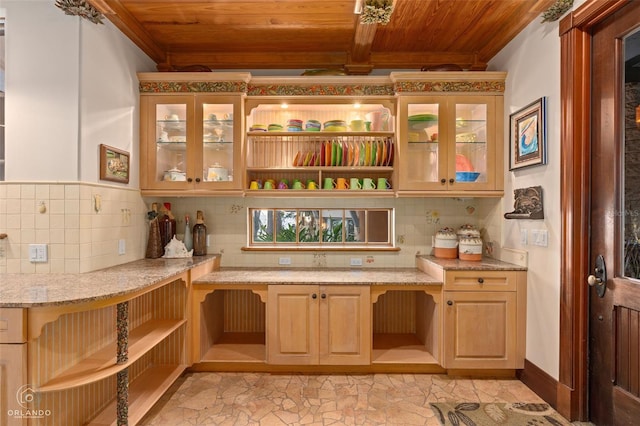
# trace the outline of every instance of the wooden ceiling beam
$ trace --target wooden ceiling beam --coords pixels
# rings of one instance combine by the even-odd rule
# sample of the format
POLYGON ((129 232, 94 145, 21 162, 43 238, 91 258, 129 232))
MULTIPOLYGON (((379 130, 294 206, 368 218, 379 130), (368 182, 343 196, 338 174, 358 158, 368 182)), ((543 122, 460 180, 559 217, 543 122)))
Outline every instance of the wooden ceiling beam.
POLYGON ((378 24, 368 24, 362 23, 359 16, 355 19, 356 23, 355 26, 354 37, 350 51, 349 62, 345 64, 345 68, 349 74, 369 74, 373 68, 370 62, 371 48, 376 32, 378 24))
POLYGON ((90 4, 104 15, 126 36, 131 40, 156 63, 166 63, 165 47, 158 45, 136 18, 132 16, 126 8, 121 4, 120 0, 87 0, 90 4))
POLYGON ((347 60, 347 52, 266 52, 262 51, 254 52, 192 52, 176 51, 168 54, 168 63, 180 67, 198 64, 207 66, 214 70, 220 69, 342 69, 347 60))

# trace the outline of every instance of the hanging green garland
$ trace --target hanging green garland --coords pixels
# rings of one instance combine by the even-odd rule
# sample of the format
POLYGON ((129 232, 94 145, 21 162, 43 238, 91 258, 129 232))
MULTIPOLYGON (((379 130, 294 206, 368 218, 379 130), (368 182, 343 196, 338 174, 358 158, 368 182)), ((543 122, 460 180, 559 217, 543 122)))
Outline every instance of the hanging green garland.
POLYGON ((550 22, 558 20, 559 18, 573 6, 574 0, 558 0, 542 14, 543 19, 542 22, 550 22))
POLYGON ((393 0, 365 0, 363 10, 359 21, 364 24, 380 24, 384 25, 389 22, 394 8, 393 0))

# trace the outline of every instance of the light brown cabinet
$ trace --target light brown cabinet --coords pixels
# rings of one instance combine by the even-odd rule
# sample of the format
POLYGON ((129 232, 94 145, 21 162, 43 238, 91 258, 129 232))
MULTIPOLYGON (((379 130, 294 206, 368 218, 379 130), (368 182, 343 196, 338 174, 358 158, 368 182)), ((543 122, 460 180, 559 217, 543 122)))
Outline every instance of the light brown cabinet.
POLYGON ((26 425, 29 421, 19 414, 29 407, 34 394, 27 381, 27 356, 26 309, 16 308, 0 308, 0 384, 0 404, 3 408, 0 412, 0 424, 9 426, 26 425))
POLYGON ((142 94, 140 100, 141 116, 140 145, 140 186, 144 195, 163 194, 182 194, 186 191, 194 195, 203 192, 209 194, 218 192, 227 193, 231 190, 240 190, 243 184, 242 141, 242 125, 243 109, 242 98, 238 95, 198 94, 142 94))
POLYGON ((526 271, 444 271, 444 326, 443 339, 444 357, 443 366, 448 369, 518 369, 524 367, 526 322, 526 271))
POLYGON ((504 84, 505 73, 430 73, 398 75, 397 80, 413 89, 404 91, 398 95, 398 110, 397 133, 399 151, 398 162, 399 178, 398 187, 400 195, 424 194, 447 195, 461 194, 481 196, 501 196, 503 191, 503 93, 495 88, 504 84), (420 94, 426 86, 434 90, 420 94), (447 86, 448 90, 436 90, 447 86))
POLYGON ((371 356, 371 341, 370 294, 368 286, 313 285, 272 285, 268 290, 267 338, 268 354, 268 363, 273 364, 308 365, 369 365, 371 356))

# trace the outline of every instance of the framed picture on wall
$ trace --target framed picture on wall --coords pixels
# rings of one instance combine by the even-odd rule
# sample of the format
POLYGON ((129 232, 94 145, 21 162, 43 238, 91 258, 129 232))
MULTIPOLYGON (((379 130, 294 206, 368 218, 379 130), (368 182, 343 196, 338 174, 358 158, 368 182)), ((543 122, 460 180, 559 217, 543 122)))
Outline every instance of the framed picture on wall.
POLYGON ((523 108, 510 115, 510 136, 509 140, 510 154, 510 170, 514 170, 518 169, 547 163, 546 152, 546 98, 542 97, 523 108))
POLYGON ((100 147, 100 179, 122 183, 129 183, 130 160, 130 156, 128 152, 120 150, 116 148, 101 144, 100 147))

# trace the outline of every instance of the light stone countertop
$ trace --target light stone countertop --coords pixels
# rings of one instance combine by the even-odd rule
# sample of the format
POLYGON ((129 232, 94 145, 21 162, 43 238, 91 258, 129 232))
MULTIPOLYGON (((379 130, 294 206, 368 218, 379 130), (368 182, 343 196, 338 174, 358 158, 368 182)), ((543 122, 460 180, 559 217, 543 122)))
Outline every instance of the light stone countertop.
POLYGON ((208 255, 189 258, 173 259, 143 259, 91 272, 73 274, 65 273, 57 274, 53 273, 45 274, 0 274, 0 306, 5 308, 14 307, 28 308, 33 307, 63 305, 103 300, 132 293, 153 285, 173 276, 176 276, 194 267, 220 256, 218 255, 208 255))
POLYGON ((433 263, 445 270, 467 270, 472 271, 495 270, 506 270, 527 271, 526 267, 521 266, 514 264, 487 257, 483 257, 481 261, 468 261, 457 259, 447 259, 437 258, 431 255, 418 255, 417 257, 433 263))
POLYGON ((443 285, 441 281, 416 268, 390 268, 386 269, 378 268, 347 269, 342 268, 223 268, 203 276, 193 282, 194 286, 210 284, 221 285, 247 284, 288 285, 303 285, 308 284, 339 285, 443 285))

